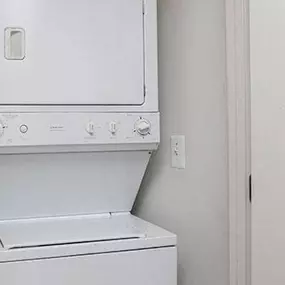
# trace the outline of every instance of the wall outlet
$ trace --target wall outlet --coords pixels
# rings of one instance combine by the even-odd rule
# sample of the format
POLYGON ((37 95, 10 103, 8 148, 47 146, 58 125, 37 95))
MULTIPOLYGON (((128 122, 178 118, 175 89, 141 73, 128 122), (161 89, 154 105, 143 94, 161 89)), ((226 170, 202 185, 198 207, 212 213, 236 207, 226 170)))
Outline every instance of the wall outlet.
POLYGON ((176 135, 171 137, 171 147, 172 163, 172 167, 174 168, 181 169, 185 169, 186 167, 186 151, 185 136, 181 135, 176 135))

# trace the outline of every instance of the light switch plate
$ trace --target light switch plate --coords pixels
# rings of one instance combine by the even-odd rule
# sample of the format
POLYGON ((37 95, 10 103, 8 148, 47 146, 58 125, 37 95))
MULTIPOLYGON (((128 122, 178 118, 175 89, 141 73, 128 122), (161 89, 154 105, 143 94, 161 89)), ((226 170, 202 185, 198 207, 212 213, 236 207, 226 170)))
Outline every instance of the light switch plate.
POLYGON ((172 163, 172 167, 174 168, 181 169, 185 169, 186 167, 186 151, 185 136, 181 135, 176 135, 171 137, 171 147, 172 163))

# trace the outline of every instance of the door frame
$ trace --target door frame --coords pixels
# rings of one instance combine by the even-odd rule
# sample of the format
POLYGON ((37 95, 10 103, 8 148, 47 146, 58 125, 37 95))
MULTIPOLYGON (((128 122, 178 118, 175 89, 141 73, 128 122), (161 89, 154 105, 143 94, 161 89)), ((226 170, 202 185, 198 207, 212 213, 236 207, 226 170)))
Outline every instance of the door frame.
POLYGON ((228 116, 229 170, 229 237, 230 285, 250 285, 251 264, 250 257, 250 217, 251 213, 250 209, 249 192, 250 162, 250 76, 249 45, 249 0, 225 0, 226 10, 226 46, 227 68, 227 85, 228 107, 228 116))

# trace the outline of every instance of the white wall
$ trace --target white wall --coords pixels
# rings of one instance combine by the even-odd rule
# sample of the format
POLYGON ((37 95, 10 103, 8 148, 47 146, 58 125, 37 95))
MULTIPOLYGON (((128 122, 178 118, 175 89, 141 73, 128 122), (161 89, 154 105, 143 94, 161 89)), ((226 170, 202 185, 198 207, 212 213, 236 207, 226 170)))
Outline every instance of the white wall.
POLYGON ((136 204, 135 211, 138 215, 146 219, 177 233, 179 241, 179 285, 228 285, 228 214, 227 171, 227 111, 225 89, 225 21, 224 0, 159 0, 159 51, 160 107, 162 118, 162 141, 160 149, 152 161, 145 178, 136 204), (187 141, 187 169, 183 171, 174 170, 170 166, 170 138, 171 134, 185 134, 187 141))
POLYGON ((284 35, 285 27, 285 0, 250 0, 250 31, 251 63, 251 154, 253 186, 252 221, 252 273, 252 285, 285 285, 285 272, 284 268, 285 252, 284 242, 285 238, 285 227, 284 223, 285 211, 284 203, 285 199, 285 181, 284 177, 285 161, 284 145, 285 141, 285 82, 284 78, 285 68, 285 39, 284 35))

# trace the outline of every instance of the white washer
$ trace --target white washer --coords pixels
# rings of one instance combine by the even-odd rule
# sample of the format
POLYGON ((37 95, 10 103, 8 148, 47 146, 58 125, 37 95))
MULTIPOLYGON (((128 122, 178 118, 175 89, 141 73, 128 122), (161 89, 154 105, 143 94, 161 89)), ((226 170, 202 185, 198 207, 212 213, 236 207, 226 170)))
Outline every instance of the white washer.
POLYGON ((177 252, 175 235, 131 215, 131 211, 152 152, 157 149, 160 141, 157 77, 157 15, 156 0, 3 0, 0 4, 0 38, 3 42, 0 48, 0 152, 1 193, 0 198, 0 282, 11 285, 26 284, 34 285, 121 284, 175 285, 177 277, 177 252))
POLYGON ((0 271, 2 284, 63 285, 84 284, 84 285, 99 284, 109 285, 116 284, 131 284, 135 283, 140 285, 151 284, 176 284, 176 249, 174 245, 177 238, 172 234, 127 213, 109 214, 71 217, 50 218, 9 221, 5 221, 0 224, 2 243, 0 250, 0 271))

